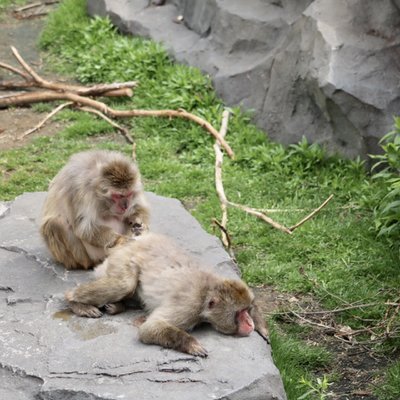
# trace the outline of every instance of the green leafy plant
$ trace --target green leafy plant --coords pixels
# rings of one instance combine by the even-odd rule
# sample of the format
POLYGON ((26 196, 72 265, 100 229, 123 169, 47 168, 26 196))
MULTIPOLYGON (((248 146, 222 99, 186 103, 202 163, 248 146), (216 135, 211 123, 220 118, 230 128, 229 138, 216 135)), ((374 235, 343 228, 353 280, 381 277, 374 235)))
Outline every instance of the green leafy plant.
POLYGON ((400 118, 395 118, 395 125, 394 130, 385 135, 380 142, 385 154, 373 156, 378 162, 374 165, 374 169, 384 168, 375 174, 373 178, 384 185, 379 201, 375 209, 374 217, 375 227, 379 236, 384 236, 393 239, 392 244, 396 240, 400 238, 400 118))
POLYGON ((324 375, 323 378, 318 377, 314 382, 304 377, 301 378, 300 383, 301 386, 305 386, 308 390, 304 394, 300 396, 297 400, 304 400, 311 399, 320 400, 324 400, 333 394, 328 392, 330 384, 326 375, 324 375))

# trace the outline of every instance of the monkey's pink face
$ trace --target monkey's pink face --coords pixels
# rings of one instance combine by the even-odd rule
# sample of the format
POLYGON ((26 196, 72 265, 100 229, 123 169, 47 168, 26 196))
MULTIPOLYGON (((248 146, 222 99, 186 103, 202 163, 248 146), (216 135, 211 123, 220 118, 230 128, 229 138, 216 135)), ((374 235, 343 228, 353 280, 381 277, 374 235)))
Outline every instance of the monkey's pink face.
POLYGON ((254 323, 252 318, 249 313, 248 309, 244 309, 240 311, 237 311, 236 316, 237 330, 237 334, 241 336, 247 336, 251 334, 254 330, 254 323))
POLYGON ((111 194, 111 198, 113 203, 112 210, 113 208, 113 213, 117 215, 122 215, 129 209, 132 202, 133 192, 134 191, 130 191, 128 192, 123 192, 125 193, 118 192, 114 192, 111 194))

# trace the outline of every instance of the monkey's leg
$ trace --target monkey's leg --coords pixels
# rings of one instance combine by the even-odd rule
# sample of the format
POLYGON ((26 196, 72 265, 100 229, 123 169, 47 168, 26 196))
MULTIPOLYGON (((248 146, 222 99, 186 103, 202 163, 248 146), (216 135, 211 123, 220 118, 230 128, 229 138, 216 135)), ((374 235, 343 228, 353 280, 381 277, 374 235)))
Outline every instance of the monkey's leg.
POLYGON ((61 218, 50 218, 41 226, 41 232, 44 239, 55 260, 63 264, 68 269, 75 269, 80 268, 87 269, 93 266, 93 262, 91 261, 81 240, 75 236, 65 221, 61 218))
POLYGON ((165 320, 153 318, 150 316, 139 328, 139 337, 142 342, 146 344, 157 344, 167 348, 171 348, 178 351, 201 357, 207 357, 208 354, 204 347, 192 336, 183 330, 166 322, 165 320))
POLYGON ((93 317, 92 313, 97 314, 93 309, 94 306, 101 314, 98 308, 106 305, 106 311, 111 314, 115 314, 123 311, 123 306, 119 301, 128 296, 135 290, 137 283, 136 275, 132 274, 130 277, 124 276, 119 278, 104 276, 96 280, 80 285, 74 290, 67 292, 65 296, 70 305, 73 312, 81 316, 93 317))

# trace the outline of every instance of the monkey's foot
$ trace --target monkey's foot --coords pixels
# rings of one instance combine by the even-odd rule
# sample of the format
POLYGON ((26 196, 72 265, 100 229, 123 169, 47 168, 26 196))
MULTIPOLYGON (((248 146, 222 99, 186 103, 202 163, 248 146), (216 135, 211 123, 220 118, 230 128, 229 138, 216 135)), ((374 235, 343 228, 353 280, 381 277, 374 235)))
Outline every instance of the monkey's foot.
POLYGON ((105 311, 107 314, 114 315, 122 312, 126 309, 123 303, 119 302, 115 302, 117 303, 113 303, 105 304, 104 307, 105 311))
POLYGON ((102 316, 102 312, 95 306, 77 302, 71 301, 70 300, 69 305, 72 311, 77 315, 83 317, 94 318, 98 318, 102 316))
POLYGON ((132 324, 136 327, 140 327, 145 321, 146 323, 147 316, 145 315, 143 315, 139 317, 134 319, 132 322, 132 324))

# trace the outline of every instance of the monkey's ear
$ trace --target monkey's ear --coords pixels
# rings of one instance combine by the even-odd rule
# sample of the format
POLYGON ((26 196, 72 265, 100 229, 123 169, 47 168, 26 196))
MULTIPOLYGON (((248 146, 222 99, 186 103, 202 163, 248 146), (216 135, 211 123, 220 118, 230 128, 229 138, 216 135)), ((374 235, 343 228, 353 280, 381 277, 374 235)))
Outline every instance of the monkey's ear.
POLYGON ((208 309, 212 309, 219 303, 219 299, 217 297, 213 296, 210 300, 209 298, 208 304, 206 305, 208 305, 208 309))

